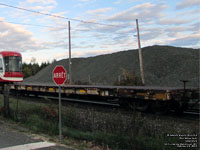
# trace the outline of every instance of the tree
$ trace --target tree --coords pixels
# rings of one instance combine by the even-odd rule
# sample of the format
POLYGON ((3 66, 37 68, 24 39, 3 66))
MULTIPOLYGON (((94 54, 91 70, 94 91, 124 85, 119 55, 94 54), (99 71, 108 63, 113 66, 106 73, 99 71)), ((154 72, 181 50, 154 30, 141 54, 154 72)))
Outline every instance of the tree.
POLYGON ((23 70, 24 78, 26 78, 30 76, 32 76, 32 71, 30 67, 25 63, 23 65, 23 70))
POLYGON ((48 66, 49 64, 50 66, 50 62, 46 61, 48 62, 42 62, 40 66, 38 63, 37 63, 35 58, 33 56, 29 64, 25 63, 23 63, 22 67, 23 65, 23 70, 24 78, 26 78, 34 75, 44 68, 48 66))
POLYGON ((142 85, 141 81, 139 79, 135 74, 136 73, 129 72, 122 68, 122 75, 120 76, 120 80, 118 79, 115 84, 116 85, 131 86, 137 86, 142 85))

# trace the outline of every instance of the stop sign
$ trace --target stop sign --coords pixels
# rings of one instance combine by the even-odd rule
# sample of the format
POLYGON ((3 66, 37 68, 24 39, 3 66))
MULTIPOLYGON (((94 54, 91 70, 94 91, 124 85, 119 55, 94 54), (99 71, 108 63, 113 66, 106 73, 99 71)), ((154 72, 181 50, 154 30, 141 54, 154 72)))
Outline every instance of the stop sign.
POLYGON ((64 67, 60 65, 58 66, 56 66, 53 71, 53 80, 57 85, 61 85, 64 84, 65 80, 66 82, 66 77, 67 73, 64 67))

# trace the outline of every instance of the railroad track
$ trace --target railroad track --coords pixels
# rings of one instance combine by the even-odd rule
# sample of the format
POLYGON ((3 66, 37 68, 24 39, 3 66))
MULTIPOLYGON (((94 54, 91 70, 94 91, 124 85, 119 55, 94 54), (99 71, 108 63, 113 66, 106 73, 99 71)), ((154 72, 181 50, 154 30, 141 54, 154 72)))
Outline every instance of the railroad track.
MULTIPOLYGON (((61 101, 64 102, 69 102, 80 103, 91 104, 98 105, 107 106, 116 107, 120 107, 120 105, 118 104, 110 103, 106 102, 102 102, 94 100, 77 99, 73 98, 62 98, 61 96, 61 101)), ((58 97, 48 96, 38 96, 38 98, 49 99, 56 100, 60 99, 58 97)), ((33 95, 29 95, 29 97, 36 97, 33 95)))
MULTIPOLYGON (((113 110, 114 110, 117 112, 119 112, 125 115, 133 115, 133 113, 135 113, 133 109, 126 109, 122 107, 121 108, 119 104, 107 103, 109 102, 103 102, 92 100, 79 99, 71 98, 61 98, 63 107, 64 106, 75 106, 82 109, 88 109, 88 108, 97 110, 103 112, 109 112, 113 110)), ((157 116, 167 118, 175 118, 185 120, 199 120, 200 114, 199 112, 184 111, 183 113, 177 114, 173 111, 171 111, 167 113, 158 112, 154 113, 150 112, 139 112, 140 113, 144 116, 157 116)), ((58 101, 58 97, 52 96, 37 96, 37 97, 34 95, 29 95, 25 96, 17 96, 19 98, 23 100, 28 100, 38 102, 46 103, 49 102, 44 99, 48 99, 51 100, 53 103, 57 103, 58 101)), ((14 97, 16 97, 15 95, 11 95, 14 97)), ((137 112, 138 114, 138 111, 136 111, 137 112)))
POLYGON ((195 112, 185 111, 182 113, 187 116, 195 117, 200 119, 199 116, 200 118, 200 113, 199 112, 195 112))

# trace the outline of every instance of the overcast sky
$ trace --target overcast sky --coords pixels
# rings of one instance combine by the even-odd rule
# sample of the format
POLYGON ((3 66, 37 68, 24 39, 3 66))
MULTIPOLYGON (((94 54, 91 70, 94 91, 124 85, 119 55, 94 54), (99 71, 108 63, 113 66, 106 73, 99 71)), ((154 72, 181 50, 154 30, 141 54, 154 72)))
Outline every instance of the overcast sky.
MULTIPOLYGON (((142 47, 154 45, 168 45, 182 47, 200 48, 200 27, 200 0, 5 0, 0 0, 0 3, 13 6, 64 17, 72 19, 71 22, 71 31, 72 57, 85 57, 92 56, 137 48, 136 26, 135 19, 139 18, 139 24, 142 47), (94 24, 76 21, 74 19, 89 22, 101 23, 99 24, 94 24)), ((64 58, 68 58, 68 19, 63 19, 55 17, 38 14, 5 6, 6 5, 0 5, 0 50, 18 51, 22 53, 24 62, 30 62, 32 57, 35 57, 38 62, 51 61, 54 59, 59 60, 64 58)))

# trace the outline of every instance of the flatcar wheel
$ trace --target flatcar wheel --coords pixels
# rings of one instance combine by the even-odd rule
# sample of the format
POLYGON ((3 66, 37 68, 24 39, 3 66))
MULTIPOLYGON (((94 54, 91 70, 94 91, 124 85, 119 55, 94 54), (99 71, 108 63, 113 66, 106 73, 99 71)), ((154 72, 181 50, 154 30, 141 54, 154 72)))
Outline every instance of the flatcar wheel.
POLYGON ((167 101, 154 101, 153 103, 152 101, 151 112, 158 114, 165 114, 169 113, 170 107, 170 103, 167 101))
POLYGON ((180 103, 176 101, 172 101, 172 109, 174 110, 175 114, 181 114, 182 112, 183 111, 180 103))
POLYGON ((144 112, 148 111, 151 105, 150 103, 144 102, 139 102, 137 103, 136 104, 136 110, 143 112, 144 112))

